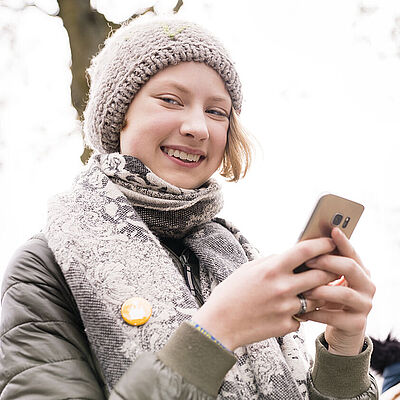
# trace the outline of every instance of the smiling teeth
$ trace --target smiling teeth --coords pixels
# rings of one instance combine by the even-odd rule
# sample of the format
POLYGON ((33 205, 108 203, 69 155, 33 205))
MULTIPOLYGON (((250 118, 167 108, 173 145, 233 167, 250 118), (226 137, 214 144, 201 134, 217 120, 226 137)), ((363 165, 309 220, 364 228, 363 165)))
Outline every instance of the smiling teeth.
POLYGON ((165 151, 169 156, 173 156, 182 160, 186 160, 188 161, 195 162, 199 161, 200 157, 200 155, 190 154, 191 153, 186 153, 182 151, 171 149, 164 149, 164 153, 165 151))

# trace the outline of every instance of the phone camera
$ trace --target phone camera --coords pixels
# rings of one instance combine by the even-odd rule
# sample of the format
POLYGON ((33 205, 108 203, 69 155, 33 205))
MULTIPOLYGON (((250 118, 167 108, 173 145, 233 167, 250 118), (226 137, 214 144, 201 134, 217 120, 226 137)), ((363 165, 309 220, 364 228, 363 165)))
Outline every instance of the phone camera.
POLYGON ((342 215, 338 213, 333 217, 332 223, 334 226, 338 226, 341 222, 343 218, 343 215, 342 215))

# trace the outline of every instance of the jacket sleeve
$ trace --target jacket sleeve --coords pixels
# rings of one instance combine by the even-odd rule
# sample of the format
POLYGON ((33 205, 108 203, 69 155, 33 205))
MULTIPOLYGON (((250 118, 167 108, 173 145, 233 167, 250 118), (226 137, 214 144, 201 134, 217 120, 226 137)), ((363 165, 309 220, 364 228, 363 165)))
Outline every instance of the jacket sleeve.
POLYGON ((223 349, 189 324, 184 322, 173 335, 161 351, 156 354, 145 354, 138 358, 131 368, 127 371, 114 388, 114 392, 109 400, 128 400, 133 399, 137 400, 186 399, 211 400, 216 398, 219 389, 226 374, 237 360, 230 352, 223 349))
POLYGON ((187 399, 209 400, 214 399, 223 378, 235 361, 234 357, 187 324, 182 325, 159 354, 144 354, 137 359, 121 378, 110 394, 107 390, 98 365, 92 354, 76 304, 51 251, 44 240, 40 238, 33 238, 19 250, 11 261, 4 275, 1 294, 2 307, 1 314, 0 367, 0 399, 5 400, 17 398, 21 400, 72 399, 101 400, 108 398, 128 400, 187 399), (205 352, 213 355, 212 360, 218 359, 217 364, 203 358, 198 364, 193 358, 205 352), (184 359, 189 360, 196 367, 187 369, 184 359), (210 375, 210 368, 218 372, 210 375), (196 344, 193 349, 193 339, 196 344))
POLYGON ((366 338, 365 345, 362 352, 356 356, 341 356, 328 353, 327 346, 323 333, 316 340, 316 353, 314 366, 308 380, 309 388, 310 400, 332 400, 337 399, 360 400, 379 399, 377 383, 375 379, 369 372, 370 359, 372 350, 372 343, 370 339, 366 338))
POLYGON ((19 249, 11 260, 3 278, 1 298, 2 302, 1 319, 0 364, 0 398, 5 400, 18 398, 22 400, 51 399, 105 399, 104 391, 100 383, 101 379, 91 356, 88 343, 74 301, 50 250, 44 240, 36 238, 28 241, 26 245, 19 249))

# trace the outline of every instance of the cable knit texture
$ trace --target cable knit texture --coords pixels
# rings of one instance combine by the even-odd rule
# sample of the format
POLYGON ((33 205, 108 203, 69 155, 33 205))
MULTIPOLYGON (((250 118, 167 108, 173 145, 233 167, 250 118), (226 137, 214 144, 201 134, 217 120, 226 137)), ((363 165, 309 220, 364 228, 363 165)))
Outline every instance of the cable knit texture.
MULTIPOLYGON (((190 320, 198 306, 179 271, 159 241, 158 236, 182 237, 186 246, 195 254, 199 261, 202 297, 207 300, 213 288, 244 263, 255 258, 258 253, 235 227, 223 220, 215 217, 222 207, 220 186, 212 179, 198 189, 189 190, 177 188, 159 178, 134 157, 113 153, 94 156, 70 192, 58 196, 51 202, 46 237, 77 302, 89 341, 100 362, 108 387, 112 388, 137 357, 145 352, 158 352, 183 322, 190 320), (123 321, 120 311, 123 301, 134 296, 144 297, 152 304, 153 314, 147 323, 141 326, 130 326, 123 321)), ((301 400, 308 397, 307 380, 309 360, 304 350, 304 341, 300 333, 296 332, 277 339, 273 338, 235 350, 237 362, 226 376, 219 393, 219 399, 249 399, 301 400)))
POLYGON ((118 29, 105 43, 104 47, 97 56, 93 58, 88 72, 90 79, 89 100, 84 115, 84 125, 85 139, 88 145, 100 153, 109 153, 119 151, 119 137, 128 108, 135 95, 148 80, 159 71, 171 65, 192 61, 205 63, 216 71, 221 77, 231 98, 234 109, 240 114, 242 100, 241 85, 237 72, 227 52, 219 41, 208 32, 194 23, 171 18, 167 19, 154 18, 150 21, 134 21, 118 29))

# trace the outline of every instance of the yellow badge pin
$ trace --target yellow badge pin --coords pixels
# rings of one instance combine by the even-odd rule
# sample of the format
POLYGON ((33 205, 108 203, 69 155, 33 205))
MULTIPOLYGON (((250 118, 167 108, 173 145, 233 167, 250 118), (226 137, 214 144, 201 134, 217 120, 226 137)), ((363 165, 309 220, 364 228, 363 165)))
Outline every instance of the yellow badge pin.
POLYGON ((122 317, 128 324, 136 326, 142 325, 146 323, 149 319, 152 313, 152 307, 150 303, 146 299, 139 297, 132 297, 125 301, 121 308, 121 313, 122 317))

